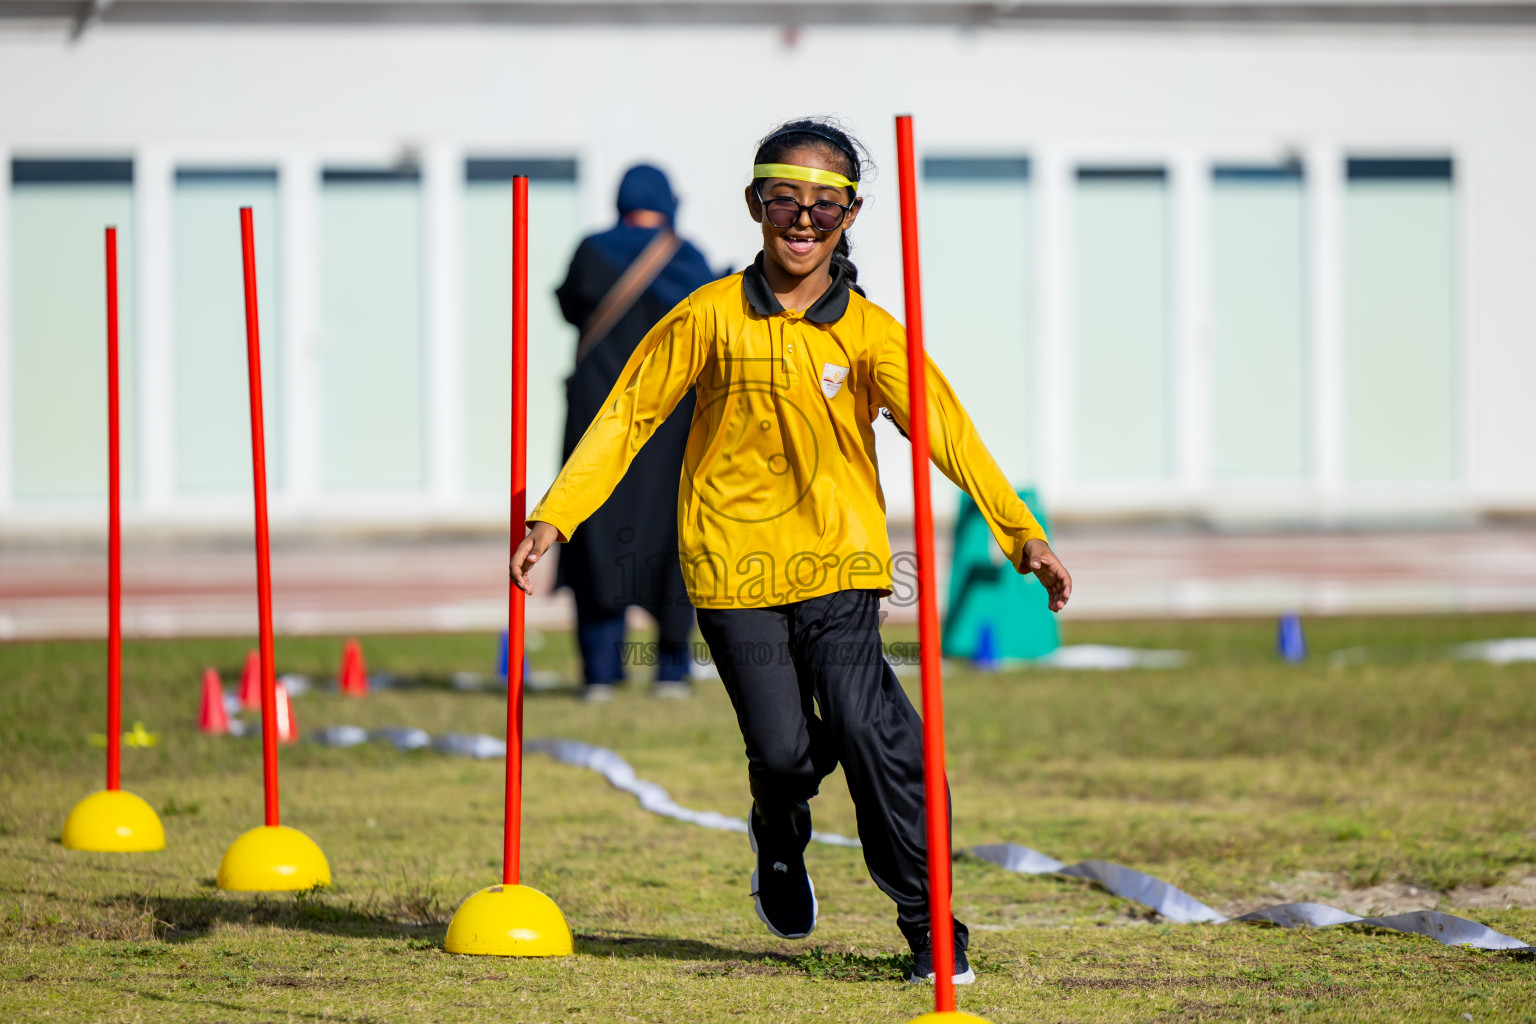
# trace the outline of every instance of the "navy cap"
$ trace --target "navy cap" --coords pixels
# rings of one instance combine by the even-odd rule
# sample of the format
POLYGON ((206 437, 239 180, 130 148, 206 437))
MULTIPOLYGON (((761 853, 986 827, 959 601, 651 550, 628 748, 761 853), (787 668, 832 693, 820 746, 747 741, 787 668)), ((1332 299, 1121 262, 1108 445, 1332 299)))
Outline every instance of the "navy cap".
POLYGON ((618 190, 617 207, 621 217, 634 211, 647 210, 662 213, 670 219, 674 216, 679 202, 671 190, 669 179, 663 171, 653 165, 641 164, 631 167, 625 174, 618 190))

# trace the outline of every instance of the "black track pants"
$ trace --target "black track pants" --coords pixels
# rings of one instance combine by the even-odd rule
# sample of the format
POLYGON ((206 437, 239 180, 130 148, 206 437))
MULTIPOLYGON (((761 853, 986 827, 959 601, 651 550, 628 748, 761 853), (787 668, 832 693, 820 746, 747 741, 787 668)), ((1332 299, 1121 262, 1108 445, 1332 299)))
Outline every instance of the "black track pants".
MULTIPOLYGON (((757 609, 698 609, 698 622, 734 706, 746 746, 751 793, 765 825, 794 828, 798 808, 817 793, 821 780, 841 762, 855 808, 866 864, 874 881, 898 905, 898 924, 909 939, 926 931, 928 922, 925 818, 921 721, 883 656, 878 625, 878 595, 871 590, 847 590, 782 606, 757 609)), ((957 925, 956 933, 964 943, 965 928, 957 925)))

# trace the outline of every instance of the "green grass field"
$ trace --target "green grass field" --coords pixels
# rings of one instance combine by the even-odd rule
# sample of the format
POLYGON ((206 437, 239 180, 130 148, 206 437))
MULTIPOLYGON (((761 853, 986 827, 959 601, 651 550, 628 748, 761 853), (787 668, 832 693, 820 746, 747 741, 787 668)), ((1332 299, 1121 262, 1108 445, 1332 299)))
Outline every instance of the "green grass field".
MULTIPOLYGON (((441 950, 446 921, 461 898, 499 879, 502 765, 371 745, 341 751, 303 743, 283 750, 283 820, 315 837, 331 860, 335 886, 314 894, 256 897, 219 892, 212 883, 223 848, 262 817, 258 743, 195 732, 200 670, 209 663, 234 676, 249 641, 165 641, 127 644, 125 724, 141 718, 162 743, 124 752, 124 784, 163 812, 168 849, 140 856, 67 852, 57 838, 71 804, 101 785, 102 752, 86 739, 103 728, 104 644, 69 643, 0 645, 0 1019, 122 1021, 794 1021, 903 1022, 931 1007, 931 992, 899 983, 904 952, 889 902, 869 881, 857 850, 813 846, 807 855, 823 908, 817 933, 801 944, 772 939, 756 919, 746 888, 751 859, 744 838, 654 817, 592 773, 528 758, 524 880, 556 896, 577 934, 575 957, 544 961, 452 956, 441 950)), ((1310 621, 1311 660, 1295 667, 1274 659, 1272 622, 1070 623, 1066 640, 1186 649, 1191 663, 1178 671, 950 673, 947 700, 956 846, 1013 840, 1066 860, 1101 857, 1153 872, 1228 913, 1295 898, 1380 910, 1437 905, 1531 942, 1536 934, 1536 664, 1495 666, 1444 659, 1448 643, 1536 633, 1536 615, 1310 621), (1365 662, 1329 668, 1329 650, 1367 646, 1365 662)), ((961 1007, 994 1021, 1536 1020, 1536 964, 1529 957, 1442 946, 1426 938, 1355 927, 1296 932, 1242 924, 1175 926, 1079 881, 1021 877, 964 857, 955 870, 956 912, 971 925, 978 983, 961 991, 961 1007)), ((688 702, 655 702, 634 686, 610 706, 582 706, 569 691, 529 694, 528 736, 564 736, 610 746, 685 805, 742 815, 748 806, 741 741, 718 684, 688 702)), ((318 693, 294 701, 301 729, 345 723, 501 733, 505 714, 498 694, 453 692, 449 671, 488 669, 496 642, 485 635, 366 638, 369 666, 417 680, 359 701, 318 693)), ((328 678, 339 660, 339 639, 279 639, 279 668, 328 678)), ((817 827, 854 834, 853 811, 837 775, 815 804, 817 827)), ((548 634, 534 667, 570 669, 569 638, 548 634)))

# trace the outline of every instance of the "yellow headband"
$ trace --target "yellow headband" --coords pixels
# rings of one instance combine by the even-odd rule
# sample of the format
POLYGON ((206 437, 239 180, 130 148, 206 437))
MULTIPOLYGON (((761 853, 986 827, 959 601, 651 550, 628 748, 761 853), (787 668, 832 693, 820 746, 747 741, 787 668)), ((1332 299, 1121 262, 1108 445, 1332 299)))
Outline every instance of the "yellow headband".
POLYGON ((857 190, 858 182, 849 179, 840 174, 828 170, 785 164, 756 164, 753 169, 753 177, 777 177, 810 182, 840 188, 851 188, 857 190))

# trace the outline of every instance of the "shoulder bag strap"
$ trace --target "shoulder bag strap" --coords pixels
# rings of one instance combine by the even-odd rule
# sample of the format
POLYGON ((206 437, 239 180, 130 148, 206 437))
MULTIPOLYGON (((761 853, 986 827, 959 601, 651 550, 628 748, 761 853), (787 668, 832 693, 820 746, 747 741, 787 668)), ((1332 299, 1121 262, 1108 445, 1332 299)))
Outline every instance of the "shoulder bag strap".
POLYGON ((682 239, 671 229, 663 229, 645 247, 605 295, 583 329, 578 342, 575 360, 578 365, 597 343, 601 341, 628 311, 667 265, 682 245, 682 239))

